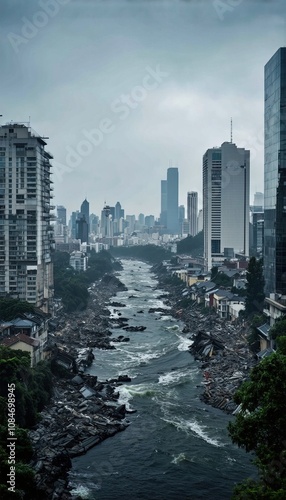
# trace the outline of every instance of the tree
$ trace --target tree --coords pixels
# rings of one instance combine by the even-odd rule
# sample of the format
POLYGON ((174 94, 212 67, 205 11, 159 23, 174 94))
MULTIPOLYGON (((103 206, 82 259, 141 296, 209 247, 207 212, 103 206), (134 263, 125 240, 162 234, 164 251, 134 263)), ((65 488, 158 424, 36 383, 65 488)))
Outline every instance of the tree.
MULTIPOLYGON (((245 382, 236 393, 234 399, 237 404, 241 406, 241 411, 235 416, 235 421, 229 423, 228 428, 232 441, 249 452, 254 452, 256 456, 254 462, 258 467, 261 480, 256 485, 258 491, 265 492, 259 496, 237 496, 233 498, 281 498, 279 491, 283 491, 286 498, 286 368, 286 356, 280 353, 274 353, 260 362, 251 372, 249 381, 245 382), (269 490, 277 495, 262 496, 269 490)), ((239 488, 240 494, 247 491, 254 486, 248 483, 239 488)))
POLYGON ((30 363, 29 354, 19 350, 14 350, 1 346, 0 349, 0 496, 1 500, 17 499, 28 500, 42 497, 38 491, 34 479, 34 472, 29 464, 33 454, 33 450, 26 429, 35 425, 38 419, 38 412, 42 410, 45 404, 49 401, 53 391, 52 374, 48 363, 43 361, 38 364, 35 368, 30 368, 30 363), (8 417, 9 417, 7 402, 7 384, 14 384, 15 407, 16 405, 15 420, 15 436, 17 440, 16 462, 15 466, 16 482, 16 487, 15 492, 8 491, 7 476, 10 470, 10 465, 8 461, 9 455, 7 444, 8 417))
POLYGON ((248 316, 254 312, 262 309, 263 303, 265 297, 264 290, 264 283, 265 285, 263 274, 263 263, 262 259, 256 259, 255 257, 251 257, 248 265, 247 272, 246 296, 245 309, 245 314, 248 316))
POLYGON ((211 269, 211 281, 216 278, 216 277, 218 273, 218 268, 217 266, 213 266, 211 269))
POLYGON ((282 318, 277 320, 270 330, 270 334, 273 340, 277 339, 277 337, 286 336, 286 319, 284 318, 282 318))
POLYGON ((18 299, 14 299, 10 297, 7 297, 0 299, 0 319, 8 321, 15 318, 15 317, 21 313, 29 312, 33 312, 34 311, 34 307, 29 303, 25 301, 22 301, 18 299))
POLYGON ((204 244, 204 238, 203 231, 200 231, 197 235, 193 236, 189 235, 188 237, 183 239, 178 242, 177 247, 177 252, 178 254, 191 253, 192 255, 196 255, 203 254, 204 244))

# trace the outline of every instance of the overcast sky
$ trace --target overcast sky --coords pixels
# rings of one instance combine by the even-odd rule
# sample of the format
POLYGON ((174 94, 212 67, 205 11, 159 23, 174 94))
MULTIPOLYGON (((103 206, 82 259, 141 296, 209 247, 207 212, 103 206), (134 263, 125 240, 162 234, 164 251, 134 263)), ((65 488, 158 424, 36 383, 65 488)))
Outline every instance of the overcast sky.
POLYGON ((230 117, 233 116, 233 143, 251 150, 251 203, 254 191, 263 191, 263 81, 264 65, 278 48, 286 44, 285 1, 216 0, 0 0, 1 41, 1 88, 3 123, 11 121, 29 122, 36 132, 49 138, 47 149, 53 154, 55 205, 65 205, 69 214, 78 209, 85 196, 90 203, 90 211, 99 215, 105 202, 112 206, 119 200, 126 214, 153 214, 158 218, 160 211, 160 180, 166 178, 168 166, 177 166, 179 170, 179 202, 186 206, 187 191, 198 191, 201 205, 202 173, 202 157, 207 149, 230 140, 230 117))

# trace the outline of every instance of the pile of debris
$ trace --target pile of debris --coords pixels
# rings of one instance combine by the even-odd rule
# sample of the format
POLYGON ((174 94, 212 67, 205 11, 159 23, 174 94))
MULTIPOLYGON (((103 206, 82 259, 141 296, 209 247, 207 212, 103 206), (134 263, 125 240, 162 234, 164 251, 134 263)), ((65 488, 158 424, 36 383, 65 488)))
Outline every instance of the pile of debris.
POLYGON ((50 404, 41 414, 41 421, 34 430, 29 431, 29 435, 34 451, 34 460, 33 467, 36 473, 35 480, 39 489, 45 492, 44 498, 70 498, 70 494, 67 488, 68 484, 68 472, 71 466, 71 458, 84 454, 91 448, 105 439, 126 428, 129 422, 125 420, 126 409, 124 405, 118 403, 118 393, 114 390, 123 383, 131 379, 125 375, 120 379, 116 379, 112 381, 98 382, 96 377, 88 375, 77 375, 71 380, 57 381, 54 397, 50 404))
POLYGON ((213 355, 218 351, 224 349, 225 347, 222 341, 220 340, 214 335, 210 333, 199 330, 196 334, 193 343, 189 348, 189 352, 194 355, 195 359, 202 360, 213 355))

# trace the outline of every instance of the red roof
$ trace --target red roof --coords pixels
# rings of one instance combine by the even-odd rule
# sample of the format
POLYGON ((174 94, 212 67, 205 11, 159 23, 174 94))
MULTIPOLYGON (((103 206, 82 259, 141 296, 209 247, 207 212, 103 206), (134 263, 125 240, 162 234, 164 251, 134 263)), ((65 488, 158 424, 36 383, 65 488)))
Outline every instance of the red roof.
POLYGON ((1 345, 5 345, 3 346, 9 347, 19 342, 22 342, 27 344, 33 347, 37 347, 40 345, 40 341, 36 339, 30 337, 22 333, 6 338, 1 341, 1 345))

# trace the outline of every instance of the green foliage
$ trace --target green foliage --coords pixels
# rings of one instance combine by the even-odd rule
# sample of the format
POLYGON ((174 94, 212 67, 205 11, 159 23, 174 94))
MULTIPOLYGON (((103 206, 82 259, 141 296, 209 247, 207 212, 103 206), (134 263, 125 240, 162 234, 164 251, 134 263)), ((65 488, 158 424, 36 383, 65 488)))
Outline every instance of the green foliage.
MULTIPOLYGON (((286 356, 279 353, 274 353, 260 362, 251 372, 249 381, 243 383, 236 393, 234 398, 236 403, 241 405, 241 410, 236 416, 234 422, 230 422, 228 428, 232 441, 249 452, 254 452, 256 456, 255 462, 258 467, 263 486, 278 494, 279 490, 284 489, 286 484, 286 397, 286 356)), ((269 498, 282 498, 277 495, 269 498)), ((243 498, 237 496, 234 498, 243 498)))
POLYGON ((163 248, 156 245, 136 245, 128 247, 114 247, 110 248, 111 254, 116 257, 129 258, 133 258, 144 261, 154 264, 161 262, 164 260, 169 260, 173 254, 169 251, 163 248))
POLYGON ((18 299, 14 299, 9 297, 5 297, 0 299, 0 319, 7 321, 13 319, 18 315, 25 312, 33 312, 34 308, 31 304, 25 301, 21 301, 18 299))
POLYGON ((245 297, 247 293, 247 292, 245 288, 237 288, 233 286, 231 289, 231 291, 232 293, 237 295, 241 297, 245 297))
POLYGON ((52 374, 48 364, 45 362, 40 362, 34 369, 30 368, 30 363, 29 354, 19 350, 14 350, 4 347, 0 347, 0 410, 3 416, 3 399, 7 401, 7 394, 8 384, 15 384, 15 398, 17 403, 15 419, 18 426, 27 428, 32 427, 37 422, 37 413, 43 409, 50 399, 53 390, 52 379, 52 374))
POLYGON ((282 354, 285 355, 286 355, 286 336, 278 336, 276 340, 277 347, 277 351, 282 354))
POLYGON ((34 472, 28 464, 32 458, 33 452, 32 447, 26 429, 34 425, 37 421, 38 413, 49 400, 53 390, 52 381, 52 375, 49 366, 46 362, 40 362, 35 368, 31 368, 28 354, 20 350, 14 350, 4 347, 0 347, 0 478, 0 499, 22 499, 27 500, 39 498, 34 482, 34 472), (14 396, 15 396, 15 415, 16 459, 15 468, 16 480, 16 492, 8 491, 7 475, 10 470, 9 457, 9 451, 7 447, 7 430, 8 426, 7 415, 8 417, 7 408, 8 384, 15 384, 14 396))
POLYGON ((212 280, 216 285, 226 287, 231 287, 233 282, 232 278, 228 277, 225 273, 221 272, 217 272, 214 276, 212 280))
POLYGON ((265 298, 264 289, 263 264, 262 259, 256 259, 255 257, 251 257, 248 265, 247 272, 246 296, 245 311, 246 317, 255 312, 262 309, 264 298, 265 298))
POLYGON ((88 286, 92 283, 100 278, 106 273, 112 272, 120 266, 118 262, 116 262, 110 253, 104 250, 99 253, 92 250, 89 256, 88 263, 88 269, 84 272, 76 272, 69 264, 70 255, 66 252, 55 252, 54 257, 54 282, 55 296, 61 298, 65 309, 67 312, 86 309, 89 297, 88 286))
POLYGON ((262 482, 263 481, 257 482, 252 480, 248 480, 236 486, 233 493, 232 499, 235 500, 285 500, 285 496, 286 490, 285 486, 276 490, 270 489, 272 488, 262 482))
POLYGON ((278 338, 276 337, 285 336, 286 334, 286 320, 285 318, 281 318, 277 320, 270 330, 270 334, 272 339, 274 340, 278 338))
POLYGON ((213 266, 211 269, 211 281, 213 281, 217 275, 218 273, 218 268, 217 266, 213 266))
POLYGON ((195 236, 189 236, 186 238, 178 242, 177 247, 177 253, 179 254, 183 254, 185 253, 195 255, 203 254, 204 244, 204 238, 203 231, 201 231, 195 236))

